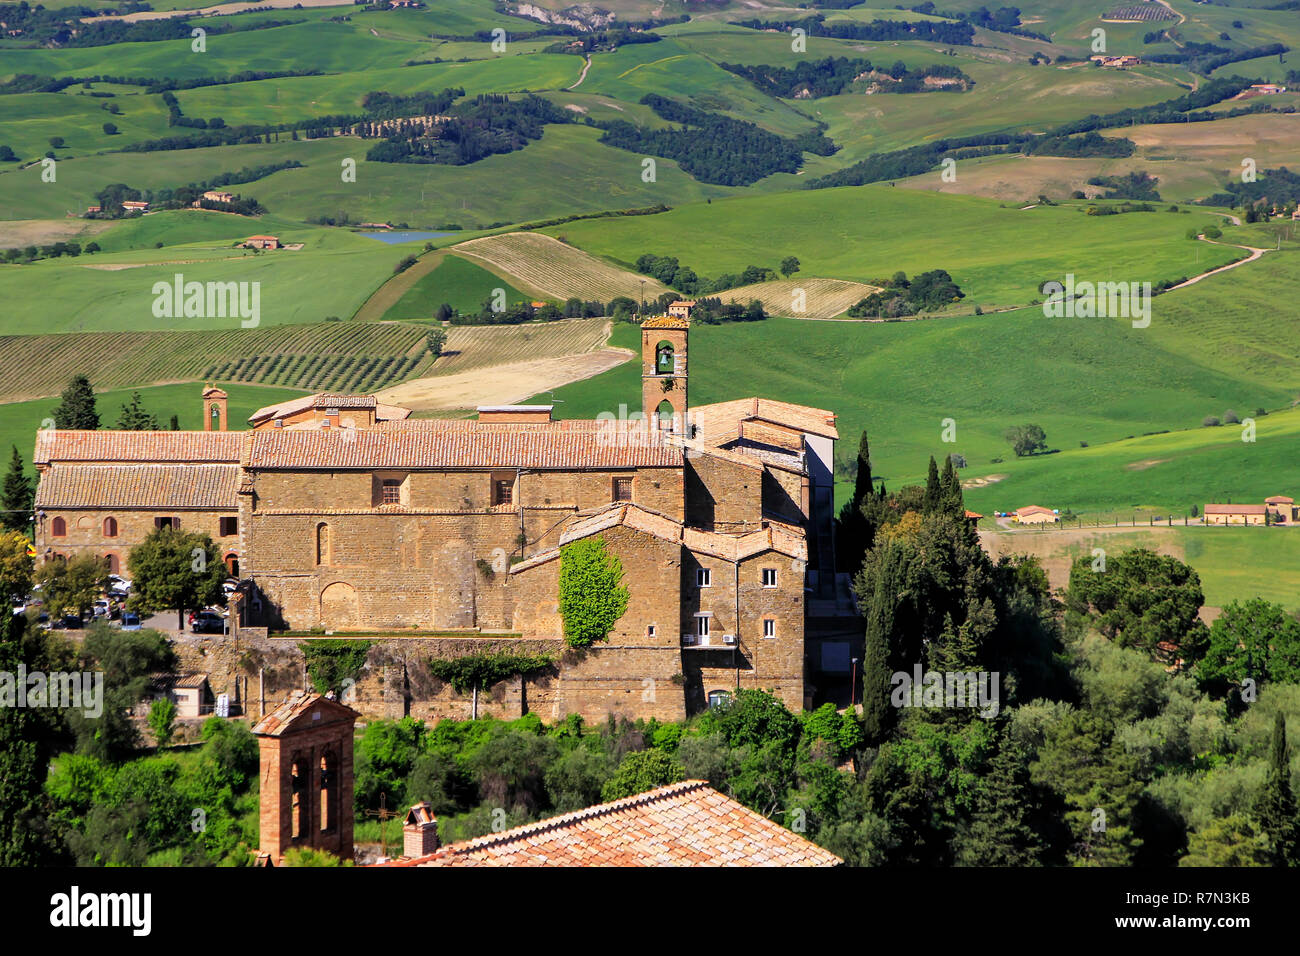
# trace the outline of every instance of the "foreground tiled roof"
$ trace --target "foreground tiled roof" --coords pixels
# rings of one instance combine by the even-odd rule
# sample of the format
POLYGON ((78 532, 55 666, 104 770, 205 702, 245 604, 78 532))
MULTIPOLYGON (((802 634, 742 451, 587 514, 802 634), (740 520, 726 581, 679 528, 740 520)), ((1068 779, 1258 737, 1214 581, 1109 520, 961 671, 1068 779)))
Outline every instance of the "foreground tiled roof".
POLYGON ((840 866, 840 858, 709 787, 705 781, 687 781, 477 839, 449 845, 428 856, 384 864, 388 866, 840 866))
POLYGON ((245 432, 80 430, 41 429, 37 434, 33 463, 39 465, 57 461, 186 463, 191 462, 238 462, 245 432))
POLYGON ((280 736, 292 728, 301 718, 316 724, 318 719, 322 724, 340 720, 354 721, 360 714, 345 705, 319 694, 302 691, 296 691, 273 711, 265 715, 252 729, 252 733, 263 736, 280 736))
POLYGON ((838 439, 835 413, 822 409, 755 397, 690 408, 689 419, 697 428, 696 436, 712 444, 721 444, 744 437, 745 422, 763 422, 811 434, 838 439))
POLYGON ((740 534, 726 534, 685 527, 675 519, 631 503, 621 502, 605 506, 572 522, 561 533, 558 547, 547 549, 511 566, 509 574, 519 573, 558 558, 563 545, 621 526, 637 530, 685 547, 690 551, 710 555, 734 562, 773 550, 801 560, 807 560, 806 538, 801 528, 781 522, 770 522, 763 528, 740 534))
POLYGON ((485 423, 474 420, 419 420, 386 423, 373 429, 292 431, 268 430, 251 433, 246 465, 253 468, 331 469, 414 468, 498 468, 557 469, 663 467, 681 467, 682 451, 668 446, 657 431, 597 421, 567 421, 543 423, 485 423))
POLYGON ((76 508, 124 510, 187 509, 236 510, 240 468, 234 464, 199 464, 171 465, 149 464, 106 465, 57 464, 41 474, 35 501, 36 508, 76 508))

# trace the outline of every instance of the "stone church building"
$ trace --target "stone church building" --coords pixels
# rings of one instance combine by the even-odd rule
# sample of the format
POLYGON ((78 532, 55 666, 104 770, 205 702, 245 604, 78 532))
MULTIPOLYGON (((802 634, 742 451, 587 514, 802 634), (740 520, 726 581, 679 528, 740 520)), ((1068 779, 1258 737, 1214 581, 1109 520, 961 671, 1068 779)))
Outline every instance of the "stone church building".
POLYGON ((539 711, 547 721, 575 712, 596 720, 610 713, 678 720, 742 686, 768 688, 795 710, 806 705, 806 602, 834 587, 832 526, 834 413, 759 397, 694 407, 688 403, 688 305, 642 323, 642 413, 628 419, 554 420, 551 406, 485 406, 470 420, 417 419, 370 396, 316 394, 257 411, 245 432, 226 431, 226 393, 204 389, 204 432, 41 431, 37 439, 36 546, 47 561, 91 551, 125 574, 128 551, 157 526, 208 532, 240 585, 239 630, 345 635, 349 632, 437 638, 441 654, 459 637, 473 638, 475 651, 550 642, 562 656, 563 623, 557 605, 561 549, 571 542, 599 537, 621 563, 630 602, 607 641, 581 654, 564 654, 558 681, 539 711))

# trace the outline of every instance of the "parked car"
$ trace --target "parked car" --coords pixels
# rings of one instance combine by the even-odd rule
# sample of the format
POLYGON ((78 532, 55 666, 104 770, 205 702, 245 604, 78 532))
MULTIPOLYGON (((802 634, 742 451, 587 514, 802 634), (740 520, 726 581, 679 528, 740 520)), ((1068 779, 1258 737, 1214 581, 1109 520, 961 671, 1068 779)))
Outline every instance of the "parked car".
POLYGON ((223 633, 225 629, 224 624, 224 618, 219 614, 213 611, 206 610, 197 613, 191 617, 190 626, 193 633, 223 633))
POLYGON ((142 625, 139 615, 131 612, 124 612, 121 618, 121 629, 124 630, 136 631, 141 630, 142 625))

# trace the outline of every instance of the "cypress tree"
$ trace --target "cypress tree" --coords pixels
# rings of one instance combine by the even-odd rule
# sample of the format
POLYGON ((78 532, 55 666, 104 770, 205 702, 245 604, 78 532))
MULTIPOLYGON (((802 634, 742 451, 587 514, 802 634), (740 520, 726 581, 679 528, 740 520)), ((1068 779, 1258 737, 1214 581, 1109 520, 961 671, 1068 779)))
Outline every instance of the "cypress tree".
POLYGON ((957 840, 956 864, 960 866, 997 866, 1014 867, 1033 866, 1040 862, 1043 849, 1042 840, 1030 817, 1038 802, 1034 794, 1025 753, 1003 731, 998 749, 982 779, 970 824, 957 840))
POLYGON ((929 462, 926 487, 923 502, 923 510, 924 514, 930 514, 938 510, 942 503, 942 493, 937 465, 935 459, 931 456, 929 462))
POLYGON ((864 430, 860 438, 857 460, 857 474, 855 480, 853 499, 859 504, 874 493, 867 431, 864 430))
POLYGON ((964 518, 965 509, 962 491, 951 457, 947 457, 940 480, 940 489, 943 508, 959 517, 964 518))
POLYGON ((95 396, 88 378, 83 375, 76 375, 61 395, 61 403, 56 409, 54 415, 55 427, 59 429, 81 429, 94 430, 99 428, 100 420, 95 405, 95 396))
POLYGON ((177 415, 173 414, 170 419, 170 431, 181 431, 180 427, 178 417, 177 415))
POLYGON ((867 609, 863 669, 863 699, 864 733, 869 744, 876 745, 883 741, 894 724, 896 713, 891 701, 892 672, 900 652, 896 638, 899 606, 903 596, 904 579, 908 569, 907 553, 904 546, 895 542, 887 542, 879 549, 867 609))
POLYGON ((147 411, 143 406, 140 393, 135 390, 129 404, 124 404, 117 421, 117 428, 122 430, 153 431, 158 430, 158 423, 156 417, 147 411))
POLYGON ((25 472, 23 460, 16 447, 12 445, 12 458, 3 483, 3 490, 0 494, 0 527, 25 533, 29 528, 33 509, 34 491, 32 480, 25 472))
POLYGON ((1300 865, 1300 823, 1297 819, 1297 803, 1290 784, 1290 753, 1286 736, 1285 715, 1280 711, 1276 714, 1270 753, 1270 764, 1265 784, 1255 805, 1255 814, 1270 843, 1273 865, 1279 867, 1294 867, 1300 865))

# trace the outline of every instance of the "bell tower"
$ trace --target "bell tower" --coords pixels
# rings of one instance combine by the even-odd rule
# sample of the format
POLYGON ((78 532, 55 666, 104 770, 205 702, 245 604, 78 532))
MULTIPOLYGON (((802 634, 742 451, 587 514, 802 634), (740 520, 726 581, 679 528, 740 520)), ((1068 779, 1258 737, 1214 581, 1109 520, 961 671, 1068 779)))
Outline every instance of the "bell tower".
POLYGON ((643 400, 642 410, 649 427, 666 429, 681 433, 685 430, 688 405, 688 359, 689 309, 695 303, 675 302, 669 308, 669 314, 648 318, 642 322, 643 400))
POLYGON ((211 386, 206 386, 202 393, 203 403, 204 431, 227 431, 227 409, 228 395, 224 390, 211 386))

